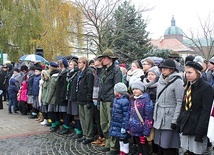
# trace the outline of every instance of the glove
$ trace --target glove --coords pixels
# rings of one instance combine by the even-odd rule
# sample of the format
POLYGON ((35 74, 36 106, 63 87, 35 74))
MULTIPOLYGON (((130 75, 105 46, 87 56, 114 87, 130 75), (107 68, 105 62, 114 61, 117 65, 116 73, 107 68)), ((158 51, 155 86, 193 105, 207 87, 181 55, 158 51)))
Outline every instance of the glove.
POLYGON ((88 104, 86 105, 87 109, 91 109, 91 104, 90 103, 86 103, 88 104))
POLYGON ((122 134, 126 133, 126 130, 123 128, 121 128, 121 132, 122 134))
POLYGON ((198 142, 203 143, 203 135, 199 134, 196 134, 194 141, 198 142))
POLYGON ((177 124, 173 123, 171 123, 171 129, 174 131, 176 131, 177 127, 177 124))

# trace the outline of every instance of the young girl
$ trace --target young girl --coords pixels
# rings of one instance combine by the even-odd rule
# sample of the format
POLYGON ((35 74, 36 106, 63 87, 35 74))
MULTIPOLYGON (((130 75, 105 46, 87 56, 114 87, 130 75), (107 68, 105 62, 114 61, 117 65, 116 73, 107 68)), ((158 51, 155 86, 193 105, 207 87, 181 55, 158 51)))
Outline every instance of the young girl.
POLYGON ((113 104, 112 114, 110 131, 110 135, 114 137, 119 139, 120 149, 120 155, 125 155, 129 153, 129 149, 128 134, 126 131, 127 122, 129 118, 128 112, 129 108, 129 101, 127 93, 127 88, 125 84, 120 82, 114 86, 114 90, 115 98, 113 104))
POLYGON ((27 101, 28 97, 27 96, 27 82, 25 81, 24 80, 21 84, 21 85, 18 95, 17 99, 19 102, 19 109, 22 114, 23 115, 27 115, 27 108, 28 110, 27 106, 28 108, 27 101))
POLYGON ((137 150, 139 155, 149 155, 149 151, 148 144, 146 137, 149 136, 153 125, 153 103, 150 98, 148 94, 148 93, 145 92, 146 89, 144 84, 140 81, 136 80, 129 84, 132 89, 133 93, 133 98, 130 103, 130 109, 129 113, 130 117, 128 123, 128 131, 133 138, 135 144, 136 143, 137 145, 137 150))

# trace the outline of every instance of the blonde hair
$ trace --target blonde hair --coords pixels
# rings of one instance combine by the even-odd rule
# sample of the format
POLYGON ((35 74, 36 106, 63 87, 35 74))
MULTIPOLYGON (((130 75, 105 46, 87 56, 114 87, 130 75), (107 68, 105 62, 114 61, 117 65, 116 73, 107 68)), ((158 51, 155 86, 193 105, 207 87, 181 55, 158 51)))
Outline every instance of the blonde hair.
POLYGON ((41 74, 41 78, 44 80, 49 79, 50 78, 50 74, 49 71, 45 70, 42 70, 41 74))
POLYGON ((85 64, 86 64, 87 67, 89 64, 89 60, 85 57, 81 57, 78 59, 78 63, 80 61, 85 64))

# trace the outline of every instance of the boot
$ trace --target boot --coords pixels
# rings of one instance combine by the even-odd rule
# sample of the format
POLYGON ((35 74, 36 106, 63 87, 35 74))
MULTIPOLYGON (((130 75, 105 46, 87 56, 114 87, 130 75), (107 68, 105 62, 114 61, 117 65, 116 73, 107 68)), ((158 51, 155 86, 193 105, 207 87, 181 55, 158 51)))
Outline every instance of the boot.
POLYGON ((39 120, 38 119, 39 123, 40 123, 44 121, 44 118, 42 114, 39 120))
POLYGON ((43 122, 39 123, 42 125, 46 125, 48 123, 47 119, 44 119, 43 122))

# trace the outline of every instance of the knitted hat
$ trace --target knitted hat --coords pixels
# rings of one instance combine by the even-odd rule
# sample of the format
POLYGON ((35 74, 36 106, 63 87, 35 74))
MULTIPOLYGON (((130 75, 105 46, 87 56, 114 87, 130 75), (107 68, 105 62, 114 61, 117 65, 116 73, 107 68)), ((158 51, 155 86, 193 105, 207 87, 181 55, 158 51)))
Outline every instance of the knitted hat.
POLYGON ((114 91, 118 93, 123 94, 127 93, 127 87, 124 83, 121 82, 117 83, 114 87, 114 91))
POLYGON ((137 80, 133 80, 131 84, 129 84, 132 90, 133 89, 138 89, 142 91, 143 92, 145 92, 146 88, 145 84, 141 81, 136 79, 137 80))
POLYGON ((62 62, 65 67, 68 67, 69 65, 67 59, 64 59, 63 57, 62 62))
POLYGON ((202 65, 204 61, 204 59, 200 56, 196 56, 193 61, 199 63, 202 67, 202 65))
POLYGON ((57 68, 58 66, 58 64, 54 62, 50 62, 50 66, 57 68))
POLYGON ((148 70, 148 72, 152 72, 153 73, 158 77, 159 77, 161 73, 160 72, 159 68, 156 66, 153 67, 148 70))
POLYGON ((177 69, 176 66, 176 64, 174 60, 170 59, 166 59, 162 64, 161 63, 159 67, 162 68, 164 68, 177 69))

